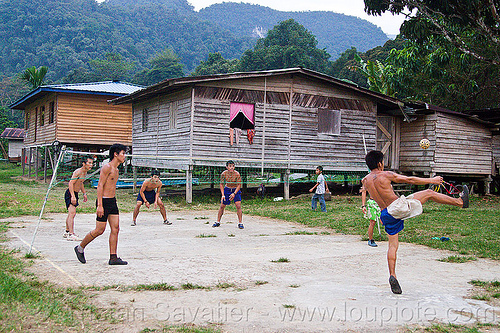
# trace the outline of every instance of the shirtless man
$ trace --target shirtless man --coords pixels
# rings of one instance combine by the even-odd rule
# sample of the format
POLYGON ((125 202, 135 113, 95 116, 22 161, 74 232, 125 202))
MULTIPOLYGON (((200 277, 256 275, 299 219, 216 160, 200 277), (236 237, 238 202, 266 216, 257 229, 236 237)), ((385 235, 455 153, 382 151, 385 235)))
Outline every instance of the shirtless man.
POLYGON ((87 172, 92 169, 93 163, 93 157, 84 157, 82 160, 82 166, 74 171, 64 196, 66 205, 68 211, 68 215, 66 219, 66 231, 63 236, 65 238, 70 241, 81 241, 78 235, 74 234, 74 219, 76 215, 76 207, 79 205, 78 200, 78 193, 81 191, 83 194, 83 201, 87 203, 87 195, 84 188, 83 184, 86 178, 87 172))
POLYGON ((244 227, 242 223, 241 195, 240 189, 242 180, 239 172, 235 171, 235 163, 231 160, 226 163, 226 170, 221 173, 220 182, 220 190, 222 195, 220 208, 218 212, 217 222, 212 225, 212 227, 219 227, 220 225, 221 218, 224 212, 226 205, 230 205, 233 200, 237 209, 237 213, 239 221, 238 228, 243 229, 244 227))
POLYGON ((397 279, 395 271, 397 252, 399 243, 398 238, 398 234, 404 227, 404 219, 410 218, 422 214, 422 204, 430 200, 438 203, 456 206, 464 208, 468 208, 469 204, 469 191, 466 185, 463 186, 463 191, 460 195, 460 198, 454 198, 434 191, 429 189, 417 192, 412 194, 406 198, 403 196, 399 197, 394 193, 391 182, 398 183, 405 183, 417 185, 434 184, 442 184, 443 178, 439 176, 431 178, 408 177, 389 171, 384 171, 383 153, 379 151, 370 151, 365 158, 366 163, 371 171, 362 181, 363 187, 367 190, 371 197, 379 206, 381 210, 381 220, 385 227, 389 240, 389 245, 387 255, 388 265, 390 276, 389 282, 393 293, 401 295, 402 291, 397 279))
POLYGON ((84 249, 88 244, 105 231, 106 223, 109 223, 111 230, 109 238, 110 257, 109 261, 109 265, 127 265, 127 263, 117 256, 117 245, 119 229, 119 211, 116 202, 115 194, 119 173, 118 166, 125 161, 126 146, 119 144, 113 144, 109 150, 109 156, 110 162, 102 167, 97 187, 96 214, 96 228, 87 234, 80 244, 74 248, 78 260, 82 263, 87 263, 84 254, 84 249))
POLYGON ((166 211, 165 207, 159 195, 162 183, 159 177, 161 173, 157 170, 153 170, 151 173, 151 178, 144 181, 142 185, 139 193, 137 197, 137 203, 133 213, 133 217, 132 226, 136 226, 136 219, 139 213, 141 205, 142 206, 143 202, 149 210, 150 204, 154 204, 155 210, 158 205, 163 219, 163 223, 167 225, 173 224, 167 220, 166 211))

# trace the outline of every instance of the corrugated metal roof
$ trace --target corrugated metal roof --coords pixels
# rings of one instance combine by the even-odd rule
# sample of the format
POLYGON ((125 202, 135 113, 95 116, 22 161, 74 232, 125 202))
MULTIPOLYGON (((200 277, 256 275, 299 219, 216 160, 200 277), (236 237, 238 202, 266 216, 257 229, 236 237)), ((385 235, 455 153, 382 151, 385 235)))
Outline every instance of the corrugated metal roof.
POLYGON ((5 128, 5 129, 0 136, 0 137, 4 138, 17 139, 24 139, 25 137, 25 130, 20 128, 5 128))
POLYGON ((27 94, 9 106, 11 109, 24 110, 27 105, 40 98, 50 93, 57 92, 88 94, 107 95, 113 98, 124 96, 142 89, 144 87, 123 82, 115 81, 105 81, 101 82, 84 83, 70 84, 48 85, 41 86, 27 94))
POLYGON ((129 94, 134 92, 143 88, 142 86, 132 85, 132 84, 116 81, 106 81, 102 82, 82 83, 73 84, 69 84, 51 85, 42 86, 42 88, 53 88, 61 90, 79 91, 98 92, 103 92, 117 94, 129 94))

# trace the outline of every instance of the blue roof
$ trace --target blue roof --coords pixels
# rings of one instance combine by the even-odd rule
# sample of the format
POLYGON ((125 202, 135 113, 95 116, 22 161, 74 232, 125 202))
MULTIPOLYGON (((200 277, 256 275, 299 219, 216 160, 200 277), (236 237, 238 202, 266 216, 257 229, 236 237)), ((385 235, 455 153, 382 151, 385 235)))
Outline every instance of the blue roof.
POLYGON ((41 86, 33 90, 9 106, 12 109, 24 110, 27 105, 40 98, 50 93, 55 92, 86 94, 105 95, 110 96, 114 98, 124 96, 144 88, 140 86, 118 81, 104 81, 102 82, 68 84, 48 85, 41 86))

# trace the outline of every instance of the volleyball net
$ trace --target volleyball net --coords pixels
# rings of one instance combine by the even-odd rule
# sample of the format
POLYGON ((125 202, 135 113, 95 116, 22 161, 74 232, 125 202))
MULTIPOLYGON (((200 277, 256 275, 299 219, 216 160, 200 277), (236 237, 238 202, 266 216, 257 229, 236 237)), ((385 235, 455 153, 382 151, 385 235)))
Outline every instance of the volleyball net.
MULTIPOLYGON (((268 186, 280 186, 286 182, 290 184, 315 182, 317 177, 315 171, 317 166, 322 166, 325 179, 330 183, 353 184, 359 184, 361 180, 368 172, 364 162, 356 162, 342 163, 333 161, 315 160, 270 160, 235 158, 167 156, 128 154, 125 162, 119 166, 120 177, 116 188, 134 188, 141 185, 144 180, 150 177, 152 170, 158 170, 164 187, 178 189, 186 185, 187 179, 191 179, 193 189, 218 186, 220 179, 220 175, 226 168, 226 162, 231 159, 235 164, 236 170, 240 173, 243 186, 257 186, 261 184, 268 186)), ((108 152, 87 152, 63 148, 59 151, 49 152, 48 156, 41 156, 48 153, 46 149, 37 149, 38 158, 31 157, 32 170, 30 175, 47 180, 53 176, 54 170, 57 170, 51 187, 70 181, 73 173, 77 169, 90 157, 93 161, 93 167, 88 173, 86 178, 95 189, 98 183, 100 168, 109 162, 108 152)))

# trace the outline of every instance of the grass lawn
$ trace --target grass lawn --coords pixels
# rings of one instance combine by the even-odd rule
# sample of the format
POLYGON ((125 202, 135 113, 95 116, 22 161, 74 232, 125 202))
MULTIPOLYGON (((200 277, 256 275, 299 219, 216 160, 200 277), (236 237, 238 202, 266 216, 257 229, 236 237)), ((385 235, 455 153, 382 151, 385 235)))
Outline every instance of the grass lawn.
MULTIPOLYGON (((94 327, 107 327, 117 322, 116 316, 104 309, 93 308, 90 299, 95 291, 83 289, 59 288, 47 282, 40 282, 24 268, 31 263, 29 259, 21 258, 19 254, 0 246, 0 331, 94 331, 94 327), (104 326, 96 325, 96 319, 104 326)), ((404 230, 400 235, 400 241, 453 251, 457 254, 446 259, 453 262, 466 262, 480 257, 500 260, 500 222, 500 197, 472 197, 469 210, 429 203, 424 205, 424 214, 406 221, 404 230), (443 236, 450 237, 449 241, 435 240, 443 236)), ((244 199, 242 204, 244 215, 249 214, 285 220, 313 227, 325 227, 329 232, 358 235, 365 240, 368 223, 362 216, 360 196, 332 196, 332 201, 327 202, 327 212, 311 211, 309 198, 303 197, 287 201, 273 202, 272 198, 260 199, 256 198, 244 199)), ((39 215, 46 193, 48 184, 32 181, 24 181, 20 179, 21 169, 5 163, 0 163, 0 218, 28 215, 39 215)), ((182 195, 165 199, 167 211, 176 211, 202 209, 219 209, 219 196, 195 196, 193 204, 186 204, 182 195)), ((66 213, 63 197, 67 184, 60 183, 52 189, 45 209, 45 213, 66 213)), ((136 204, 136 195, 130 190, 117 190, 117 199, 120 211, 131 212, 136 204)), ((159 330, 144 329, 145 332, 218 332, 216 328, 166 326, 159 330)), ((499 298, 498 282, 476 281, 474 285, 491 291, 486 296, 482 294, 477 297, 499 298)), ((89 202, 77 208, 78 213, 95 213, 96 190, 89 189, 89 202)), ((464 328, 440 325, 424 329, 431 332, 457 332, 464 328)), ((4 235, 9 224, 0 222, 0 237, 4 235)), ((470 332, 476 332, 477 327, 471 327, 470 332)), ((234 204, 226 209, 234 211, 234 204)), ((376 229, 375 240, 379 239, 376 229)), ((382 229, 382 239, 386 239, 382 229)))

